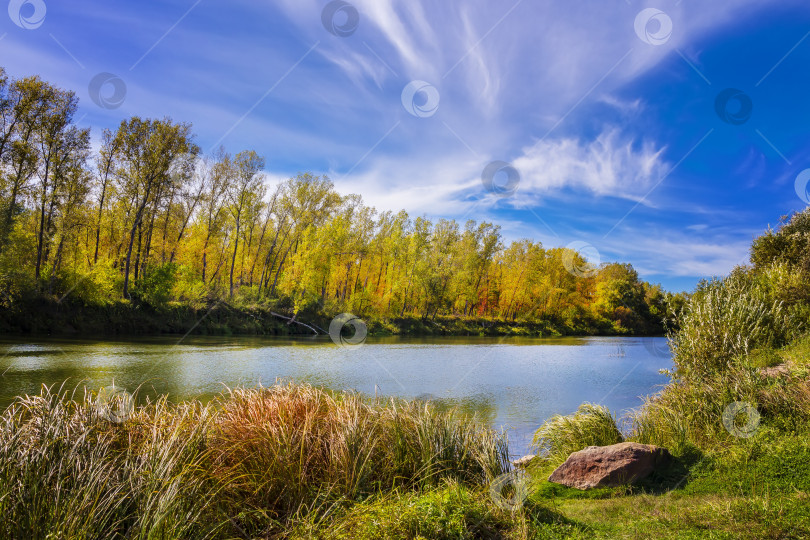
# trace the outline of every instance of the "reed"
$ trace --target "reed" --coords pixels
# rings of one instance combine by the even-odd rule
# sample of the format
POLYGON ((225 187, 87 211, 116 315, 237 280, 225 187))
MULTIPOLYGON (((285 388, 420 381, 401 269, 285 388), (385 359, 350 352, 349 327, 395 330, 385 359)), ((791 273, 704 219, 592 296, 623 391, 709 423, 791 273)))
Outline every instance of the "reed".
POLYGON ((244 529, 254 531, 268 515, 274 520, 308 511, 314 505, 329 508, 322 501, 351 501, 392 489, 424 489, 437 486, 444 480, 454 480, 470 485, 482 485, 506 470, 508 451, 505 438, 493 431, 482 427, 471 418, 437 411, 429 404, 396 400, 369 403, 357 394, 332 394, 310 386, 290 384, 263 389, 237 389, 222 401, 210 444, 213 451, 215 475, 234 479, 228 483, 227 498, 243 505, 244 529))
POLYGON ((641 408, 632 414, 633 433, 631 438, 640 442, 667 446, 678 453, 686 444, 705 449, 721 447, 733 443, 734 437, 723 424, 723 414, 727 406, 735 402, 745 402, 755 407, 761 416, 761 423, 790 431, 810 421, 810 382, 800 374, 770 379, 759 374, 756 369, 746 366, 736 366, 723 372, 692 380, 675 381, 666 386, 661 393, 646 398, 641 408))
POLYGON ((679 320, 680 331, 671 338, 677 377, 695 379, 728 370, 756 349, 780 347, 799 335, 805 326, 795 310, 787 308, 764 278, 758 279, 745 269, 737 268, 725 279, 702 282, 692 296, 679 320))
POLYGON ((262 537, 283 535, 291 522, 320 522, 338 509, 345 509, 361 500, 396 490, 419 492, 452 482, 477 489, 508 468, 507 438, 454 411, 438 411, 428 404, 397 400, 372 402, 356 394, 329 393, 307 385, 288 384, 256 389, 235 389, 206 405, 196 401, 173 404, 164 397, 136 408, 129 420, 116 425, 99 415, 94 394, 44 387, 39 396, 21 396, 0 415, 0 538, 107 538, 179 538, 262 537))
POLYGON ((545 422, 536 432, 533 439, 533 445, 538 448, 542 456, 553 462, 562 462, 572 453, 583 449, 588 446, 598 446, 614 444, 623 441, 623 437, 616 424, 616 420, 607 407, 588 403, 583 403, 574 414, 566 416, 560 415, 554 416, 545 422))

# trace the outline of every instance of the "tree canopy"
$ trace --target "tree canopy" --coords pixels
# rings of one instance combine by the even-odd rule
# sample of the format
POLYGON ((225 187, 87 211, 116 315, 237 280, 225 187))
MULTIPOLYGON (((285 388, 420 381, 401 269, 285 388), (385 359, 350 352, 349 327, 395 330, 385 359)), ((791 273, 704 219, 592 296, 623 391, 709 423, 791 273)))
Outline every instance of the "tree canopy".
MULTIPOLYGON (((347 311, 384 318, 445 316, 492 317, 508 320, 564 319, 576 327, 617 331, 659 331, 672 297, 658 286, 642 282, 630 264, 608 263, 583 274, 567 270, 566 262, 588 266, 579 254, 526 239, 505 244, 498 224, 413 217, 404 212, 379 211, 364 204, 359 194, 338 194, 329 178, 306 173, 272 184, 263 172, 265 157, 250 149, 232 155, 222 148, 212 155, 201 155, 189 124, 164 119, 127 118, 114 131, 103 130, 97 152, 91 152, 90 131, 73 124, 78 102, 76 95, 34 77, 11 79, 0 69, 0 290, 6 303, 28 295, 70 296, 88 302, 132 301, 157 305, 178 301, 202 306, 221 298, 276 305, 296 313, 306 309, 336 314, 347 311)), ((764 246, 756 257, 767 258, 764 246)))

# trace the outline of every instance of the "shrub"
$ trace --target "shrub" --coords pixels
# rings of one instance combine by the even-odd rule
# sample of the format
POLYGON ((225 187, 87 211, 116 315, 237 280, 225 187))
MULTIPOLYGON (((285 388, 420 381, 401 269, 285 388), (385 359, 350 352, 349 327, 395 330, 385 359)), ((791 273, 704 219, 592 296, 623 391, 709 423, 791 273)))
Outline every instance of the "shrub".
POLYGON ((672 339, 676 375, 683 378, 701 377, 729 369, 735 360, 757 348, 778 346, 786 343, 802 326, 780 300, 772 298, 767 289, 757 284, 746 270, 738 268, 726 279, 701 282, 685 307, 679 321, 680 330, 672 339))
POLYGON ((776 262, 784 262, 795 268, 810 272, 810 208, 782 218, 777 231, 770 230, 753 241, 751 249, 751 261, 757 269, 766 267, 776 262))
POLYGON ((136 282, 132 291, 132 295, 142 301, 154 307, 158 307, 165 306, 171 298, 172 289, 174 288, 177 274, 177 266, 174 262, 148 267, 136 282))
POLYGON ((623 441, 622 435, 616 425, 616 420, 607 408, 599 405, 583 403, 574 414, 568 416, 556 415, 545 422, 535 433, 532 444, 537 447, 543 456, 554 462, 564 461, 573 452, 579 451, 588 446, 600 446, 618 443, 623 441))
POLYGON ((53 292, 60 297, 67 297, 79 299, 84 305, 104 305, 110 303, 112 299, 119 297, 123 281, 120 272, 114 268, 111 261, 103 260, 87 272, 75 272, 69 269, 64 269, 59 272, 58 277, 59 288, 53 292))

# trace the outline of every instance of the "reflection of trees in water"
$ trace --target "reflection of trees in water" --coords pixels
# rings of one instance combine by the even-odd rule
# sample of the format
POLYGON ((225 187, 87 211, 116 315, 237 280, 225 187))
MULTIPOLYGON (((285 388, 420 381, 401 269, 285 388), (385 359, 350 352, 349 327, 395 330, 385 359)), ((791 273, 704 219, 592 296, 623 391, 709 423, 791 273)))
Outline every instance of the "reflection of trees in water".
POLYGON ((12 358, 34 358, 44 356, 48 356, 64 354, 64 350, 58 349, 49 350, 43 349, 37 349, 35 350, 10 350, 3 353, 3 357, 12 358))
POLYGON ((416 400, 428 402, 434 406, 440 411, 445 412, 453 411, 460 415, 470 417, 474 416, 480 421, 488 423, 492 423, 497 416, 495 401, 491 395, 487 394, 478 394, 461 398, 442 398, 429 394, 421 394, 415 398, 416 400))

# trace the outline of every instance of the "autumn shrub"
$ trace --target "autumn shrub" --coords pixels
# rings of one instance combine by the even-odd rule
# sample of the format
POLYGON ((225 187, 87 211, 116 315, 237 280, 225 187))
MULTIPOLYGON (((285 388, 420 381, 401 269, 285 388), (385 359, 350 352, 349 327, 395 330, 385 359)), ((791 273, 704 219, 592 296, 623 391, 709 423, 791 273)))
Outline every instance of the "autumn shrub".
POLYGON ((97 306, 108 305, 120 296, 123 280, 118 270, 114 268, 112 262, 108 260, 101 260, 97 265, 86 271, 74 271, 70 269, 63 269, 58 273, 57 288, 52 291, 57 298, 68 298, 77 300, 85 305, 93 305, 97 306))
POLYGON ((132 289, 131 293, 133 297, 154 307, 161 307, 166 305, 168 301, 172 298, 171 294, 177 280, 178 266, 174 263, 166 263, 148 267, 136 281, 132 289))

